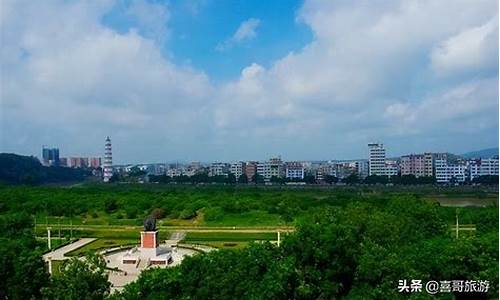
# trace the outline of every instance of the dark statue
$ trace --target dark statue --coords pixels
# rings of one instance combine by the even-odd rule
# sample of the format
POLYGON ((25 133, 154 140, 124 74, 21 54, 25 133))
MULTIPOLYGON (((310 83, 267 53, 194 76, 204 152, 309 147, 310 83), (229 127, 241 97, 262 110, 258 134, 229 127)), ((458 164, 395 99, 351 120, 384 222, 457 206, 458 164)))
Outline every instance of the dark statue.
POLYGON ((156 229, 156 219, 154 217, 150 216, 144 220, 144 230, 147 231, 155 231, 156 229))

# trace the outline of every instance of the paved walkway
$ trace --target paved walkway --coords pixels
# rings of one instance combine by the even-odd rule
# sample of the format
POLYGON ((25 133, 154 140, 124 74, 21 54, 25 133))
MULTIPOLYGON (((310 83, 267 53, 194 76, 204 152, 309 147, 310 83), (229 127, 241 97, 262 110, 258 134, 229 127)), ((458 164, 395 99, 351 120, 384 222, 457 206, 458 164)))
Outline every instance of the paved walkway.
POLYGON ((82 238, 77 241, 73 243, 69 244, 50 252, 43 255, 43 257, 44 261, 48 261, 50 257, 53 260, 62 260, 69 259, 69 257, 65 257, 64 254, 79 248, 96 240, 96 238, 82 238))
POLYGON ((174 240, 178 241, 184 239, 184 238, 186 235, 186 233, 181 231, 175 231, 177 232, 173 232, 170 237, 170 240, 174 240))

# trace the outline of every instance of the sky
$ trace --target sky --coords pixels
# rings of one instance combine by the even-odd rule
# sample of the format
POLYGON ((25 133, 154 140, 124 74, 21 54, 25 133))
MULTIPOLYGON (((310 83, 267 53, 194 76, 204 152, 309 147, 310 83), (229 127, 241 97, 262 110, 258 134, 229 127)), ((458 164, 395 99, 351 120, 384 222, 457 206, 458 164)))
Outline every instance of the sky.
POLYGON ((498 1, 494 0, 334 0, 235 1, 231 0, 150 0, 48 1, 4 0, 0 2, 0 151, 40 156, 42 145, 59 147, 61 156, 98 156, 103 154, 106 135, 112 138, 114 163, 259 160, 281 155, 284 160, 317 160, 367 158, 367 142, 385 143, 389 156, 428 151, 460 153, 497 146, 499 133, 498 68, 498 1))

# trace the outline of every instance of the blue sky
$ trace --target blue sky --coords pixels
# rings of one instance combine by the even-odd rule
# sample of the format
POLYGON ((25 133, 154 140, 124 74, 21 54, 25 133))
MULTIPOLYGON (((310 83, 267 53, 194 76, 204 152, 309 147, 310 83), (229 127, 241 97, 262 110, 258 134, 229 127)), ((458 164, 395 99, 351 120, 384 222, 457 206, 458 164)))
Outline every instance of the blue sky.
MULTIPOLYGON (((312 33, 306 25, 296 19, 298 10, 303 1, 288 0, 284 1, 218 1, 208 0, 206 1, 161 1, 155 2, 168 7, 170 17, 168 21, 169 29, 168 38, 162 42, 161 47, 164 55, 181 65, 186 64, 207 72, 213 80, 218 82, 238 76, 242 68, 255 62, 268 68, 272 62, 292 51, 298 51, 312 40, 312 33), (222 51, 217 51, 217 45, 232 36, 241 23, 252 18, 260 20, 257 29, 258 35, 254 38, 250 39, 222 51)), ((130 1, 123 1, 117 3, 109 13, 104 16, 103 23, 124 34, 131 29, 140 27, 133 17, 124 13, 130 5, 130 1)))
POLYGON ((429 151, 463 152, 498 146, 498 0, 359 0, 247 1, 181 0, 23 1, 1 0, 0 85, 0 151, 39 156, 42 144, 59 147, 62 156, 102 155, 104 139, 109 135, 113 141, 115 162, 221 161, 266 159, 277 154, 288 160, 364 158, 368 155, 367 142, 385 142, 390 156, 429 151))

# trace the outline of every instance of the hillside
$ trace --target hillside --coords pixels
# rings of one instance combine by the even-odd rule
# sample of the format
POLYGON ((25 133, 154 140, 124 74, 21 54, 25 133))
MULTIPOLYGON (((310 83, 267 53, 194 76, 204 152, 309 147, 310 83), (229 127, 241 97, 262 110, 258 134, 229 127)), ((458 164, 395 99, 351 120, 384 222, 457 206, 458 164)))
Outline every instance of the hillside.
POLYGON ((484 149, 476 151, 469 152, 462 154, 463 157, 468 158, 490 158, 494 156, 498 156, 499 154, 499 149, 497 146, 496 148, 492 148, 484 149))
POLYGON ((13 184, 32 184, 55 183, 59 183, 77 181, 82 181, 88 173, 85 170, 60 167, 48 167, 42 166, 40 162, 35 157, 25 156, 9 153, 0 153, 0 182, 3 182, 13 184))

